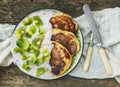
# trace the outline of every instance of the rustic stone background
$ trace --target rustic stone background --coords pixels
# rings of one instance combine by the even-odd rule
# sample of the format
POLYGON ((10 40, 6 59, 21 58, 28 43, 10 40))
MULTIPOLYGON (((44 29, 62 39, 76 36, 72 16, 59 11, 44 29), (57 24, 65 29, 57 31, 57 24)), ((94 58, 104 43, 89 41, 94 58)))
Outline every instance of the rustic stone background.
MULTIPOLYGON (((38 9, 42 9, 51 8, 59 10, 69 14, 74 17, 77 17, 83 14, 82 9, 83 4, 85 3, 89 4, 92 10, 99 10, 110 7, 120 7, 120 0, 0 0, 0 23, 6 23, 17 24, 21 18, 22 18, 29 13, 33 11, 38 9)), ((94 79, 90 80, 86 79, 72 77, 70 76, 66 76, 62 78, 55 80, 48 81, 36 79, 25 74, 19 70, 17 66, 13 65, 12 65, 8 67, 0 67, 0 87, 120 87, 120 85, 113 79, 106 79, 102 80, 94 79)))

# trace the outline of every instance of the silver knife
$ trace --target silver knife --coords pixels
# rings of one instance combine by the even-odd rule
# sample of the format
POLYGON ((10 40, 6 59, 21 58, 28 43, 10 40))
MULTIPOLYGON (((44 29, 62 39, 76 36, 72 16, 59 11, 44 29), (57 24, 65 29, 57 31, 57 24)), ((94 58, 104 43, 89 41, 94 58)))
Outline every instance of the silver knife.
POLYGON ((104 48, 103 48, 102 44, 102 40, 99 32, 97 28, 97 25, 94 19, 91 11, 88 5, 86 3, 83 7, 83 10, 85 14, 91 29, 93 34, 94 40, 95 38, 96 43, 99 48, 99 52, 103 61, 105 67, 108 74, 111 75, 113 74, 113 70, 107 55, 104 48))

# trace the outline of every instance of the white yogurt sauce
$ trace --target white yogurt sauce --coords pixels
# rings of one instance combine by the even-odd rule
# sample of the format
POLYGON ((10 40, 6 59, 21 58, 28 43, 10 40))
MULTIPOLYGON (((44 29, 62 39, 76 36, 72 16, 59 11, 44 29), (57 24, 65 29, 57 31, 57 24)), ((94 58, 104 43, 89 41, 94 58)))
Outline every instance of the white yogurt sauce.
MULTIPOLYGON (((51 42, 52 31, 51 33, 52 26, 49 21, 51 17, 55 15, 55 13, 50 10, 43 10, 41 11, 37 11, 33 13, 32 13, 29 15, 27 16, 37 16, 39 15, 42 20, 43 24, 43 26, 41 26, 43 30, 44 28, 45 32, 45 33, 43 41, 42 41, 40 50, 44 48, 48 48, 48 49, 50 53, 53 47, 53 45, 51 42)), ((36 72, 38 67, 35 65, 31 66, 32 69, 29 72, 23 69, 22 66, 22 64, 26 61, 23 61, 20 54, 17 54, 12 50, 14 61, 14 62, 21 70, 27 74, 32 75, 30 76, 36 77, 36 72)), ((38 78, 43 79, 50 79, 54 77, 52 73, 51 72, 51 68, 49 64, 49 61, 45 61, 40 67, 45 67, 49 70, 48 71, 38 77, 38 78)), ((13 35, 12 40, 12 48, 13 50, 16 45, 16 41, 17 39, 15 35, 13 35)), ((32 40, 36 37, 37 34, 38 36, 38 33, 35 33, 29 41, 31 44, 32 40)), ((24 25, 21 23, 16 27, 20 27, 24 25)), ((39 56, 41 56, 40 54, 39 56)))

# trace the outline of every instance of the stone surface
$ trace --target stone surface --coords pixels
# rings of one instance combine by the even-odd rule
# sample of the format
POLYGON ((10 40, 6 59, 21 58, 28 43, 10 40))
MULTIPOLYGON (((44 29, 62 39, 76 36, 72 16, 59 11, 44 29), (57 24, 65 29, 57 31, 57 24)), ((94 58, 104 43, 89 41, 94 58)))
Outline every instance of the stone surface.
MULTIPOLYGON (((83 4, 85 3, 89 4, 92 10, 99 10, 104 9, 110 7, 120 7, 120 0, 0 0, 0 23, 6 23, 17 24, 24 16, 33 11, 40 9, 45 9, 49 8, 59 10, 69 14, 74 17, 77 17, 83 14, 82 9, 83 4)), ((94 79, 90 80, 81 78, 77 78, 69 76, 68 75, 62 78, 54 80, 47 81, 43 80, 40 80, 29 76, 20 71, 17 66, 13 65, 12 65, 8 67, 0 67, 0 87, 120 87, 120 85, 114 80, 116 79, 106 79, 102 80, 94 79)))

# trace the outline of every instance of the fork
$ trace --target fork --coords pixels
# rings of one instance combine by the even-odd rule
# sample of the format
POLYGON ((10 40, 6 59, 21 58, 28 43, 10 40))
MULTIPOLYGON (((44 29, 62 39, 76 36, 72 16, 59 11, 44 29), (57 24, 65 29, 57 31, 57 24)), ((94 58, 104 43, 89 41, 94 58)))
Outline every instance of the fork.
POLYGON ((83 71, 85 72, 89 69, 91 54, 92 56, 93 43, 93 34, 91 34, 90 41, 89 46, 88 44, 87 52, 85 60, 83 67, 83 71))

